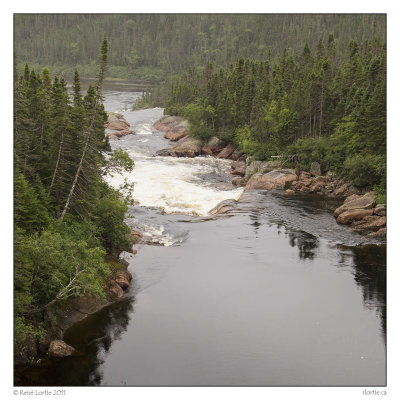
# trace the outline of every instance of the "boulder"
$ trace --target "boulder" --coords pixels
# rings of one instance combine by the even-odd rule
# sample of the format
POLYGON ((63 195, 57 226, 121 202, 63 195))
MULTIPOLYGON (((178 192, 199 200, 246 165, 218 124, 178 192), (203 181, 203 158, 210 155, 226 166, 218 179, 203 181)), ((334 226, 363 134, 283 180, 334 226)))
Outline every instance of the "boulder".
POLYGON ((296 181, 297 177, 293 170, 285 170, 274 170, 266 174, 257 173, 250 178, 246 185, 246 189, 259 189, 263 190, 284 189, 292 182, 296 181))
POLYGON ((312 162, 310 168, 310 174, 314 176, 319 176, 321 175, 321 171, 320 164, 317 162, 312 162))
POLYGON ((176 157, 176 155, 173 149, 171 148, 166 148, 168 149, 164 149, 158 150, 155 154, 155 156, 159 156, 166 157, 170 156, 171 157, 176 157))
POLYGON ((110 132, 105 135, 109 137, 109 138, 114 137, 120 137, 135 133, 132 130, 128 129, 122 129, 124 130, 110 132))
POLYGON ((338 207, 334 212, 334 216, 337 217, 342 213, 349 210, 360 209, 372 209, 375 204, 375 197, 374 192, 369 192, 363 195, 352 195, 346 198, 342 206, 338 207))
POLYGON ((232 185, 234 186, 241 187, 239 186, 244 186, 243 178, 239 177, 237 177, 232 180, 232 185))
POLYGON ((259 163, 257 172, 263 173, 264 174, 272 171, 276 169, 280 168, 281 163, 278 161, 264 161, 264 162, 259 163))
POLYGON ((386 218, 385 216, 381 217, 377 216, 372 216, 372 220, 371 218, 361 224, 357 224, 357 226, 353 229, 358 232, 369 231, 377 231, 381 228, 382 228, 386 226, 386 218))
POLYGON ((334 190, 333 195, 335 197, 345 197, 349 196, 353 194, 359 194, 360 192, 349 183, 342 183, 344 184, 339 184, 339 186, 334 190))
POLYGON ((164 139, 165 138, 171 141, 177 141, 186 136, 186 133, 182 132, 179 132, 169 131, 164 135, 164 139))
POLYGON ((115 275, 115 281, 123 290, 127 289, 130 285, 130 281, 132 280, 132 276, 129 271, 125 270, 118 270, 115 275))
POLYGON ((212 138, 208 140, 208 142, 204 145, 202 150, 203 154, 210 155, 215 155, 219 153, 224 147, 224 143, 218 138, 216 137, 212 137, 212 138))
POLYGON ((387 233, 386 227, 382 228, 381 227, 378 231, 369 233, 368 236, 374 237, 377 238, 385 238, 387 233))
POLYGON ((243 153, 238 150, 235 150, 228 158, 235 161, 239 160, 243 155, 243 153))
POLYGON ((231 174, 235 175, 244 176, 245 174, 246 167, 245 162, 239 161, 234 161, 231 165, 231 170, 232 168, 231 174))
POLYGON ((140 232, 135 230, 131 230, 131 231, 128 235, 133 241, 135 244, 139 242, 143 237, 143 234, 140 232))
POLYGON ((71 356, 76 351, 73 347, 68 345, 68 344, 61 340, 52 340, 49 347, 48 354, 49 356, 58 358, 71 356))
POLYGON ((168 131, 179 132, 181 133, 186 131, 189 125, 188 121, 182 119, 184 118, 177 116, 172 116, 164 115, 160 120, 153 124, 154 128, 160 131, 168 131))
POLYGON ((172 149, 176 157, 194 157, 200 155, 202 150, 202 145, 199 139, 189 136, 187 136, 179 141, 172 149))
POLYGON ((233 145, 229 144, 218 153, 216 157, 219 158, 229 158, 236 149, 235 148, 233 145))
POLYGON ((382 216, 386 216, 386 204, 378 204, 374 209, 374 215, 382 216))
POLYGON ((372 209, 351 209, 353 210, 345 211, 337 217, 337 222, 340 224, 349 224, 355 221, 362 219, 367 216, 372 215, 373 211, 372 209))
POLYGON ((232 199, 228 199, 219 203, 213 208, 209 211, 210 216, 211 215, 220 214, 225 214, 231 211, 236 207, 237 201, 232 199))
POLYGON ((262 162, 260 161, 253 161, 246 167, 245 174, 245 179, 247 180, 251 178, 255 173, 257 173, 260 166, 262 162))
POLYGON ((109 287, 110 292, 112 296, 113 297, 120 298, 124 296, 124 292, 121 286, 116 283, 117 282, 112 282, 109 287))

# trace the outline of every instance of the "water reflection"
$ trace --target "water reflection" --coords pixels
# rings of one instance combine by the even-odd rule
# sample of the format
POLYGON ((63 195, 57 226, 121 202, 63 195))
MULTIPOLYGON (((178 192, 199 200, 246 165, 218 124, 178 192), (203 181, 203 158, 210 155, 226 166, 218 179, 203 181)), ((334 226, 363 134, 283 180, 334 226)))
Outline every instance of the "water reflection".
POLYGON ((23 385, 48 386, 88 386, 99 385, 102 381, 103 377, 99 367, 103 362, 111 347, 112 342, 119 339, 126 330, 133 313, 134 298, 130 297, 116 303, 82 320, 69 329, 64 336, 64 340, 78 350, 82 355, 61 359, 47 360, 36 366, 25 367, 22 371, 16 371, 15 385, 19 385, 22 381, 23 385))
POLYGON ((364 305, 368 308, 375 309, 381 320, 382 334, 386 343, 386 245, 367 245, 353 248, 352 247, 354 267, 354 280, 362 289, 364 305))
POLYGON ((289 244, 293 247, 297 246, 299 250, 299 258, 302 260, 307 260, 305 259, 313 260, 315 256, 315 249, 317 249, 319 245, 318 240, 316 237, 306 232, 300 231, 287 230, 287 235, 289 238, 289 244))

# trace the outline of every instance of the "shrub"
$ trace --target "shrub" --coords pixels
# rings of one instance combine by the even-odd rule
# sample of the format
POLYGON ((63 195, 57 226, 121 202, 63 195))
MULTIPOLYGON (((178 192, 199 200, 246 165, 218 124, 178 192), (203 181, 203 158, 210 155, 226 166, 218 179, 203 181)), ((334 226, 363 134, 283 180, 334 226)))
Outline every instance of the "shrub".
POLYGON ((357 188, 372 187, 377 185, 384 188, 384 182, 386 178, 386 165, 384 157, 369 154, 365 155, 359 154, 345 159, 344 166, 344 174, 357 188))

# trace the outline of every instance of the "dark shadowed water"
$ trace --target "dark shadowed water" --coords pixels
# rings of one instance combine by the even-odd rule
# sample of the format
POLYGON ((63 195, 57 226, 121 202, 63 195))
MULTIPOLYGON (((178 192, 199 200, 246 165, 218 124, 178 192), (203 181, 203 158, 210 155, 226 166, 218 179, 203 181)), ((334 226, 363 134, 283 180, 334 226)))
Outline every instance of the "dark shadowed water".
MULTIPOLYGON (((30 385, 226 386, 291 386, 380 386, 386 384, 385 306, 386 302, 386 247, 378 242, 366 239, 335 223, 332 213, 338 202, 314 196, 285 197, 279 192, 256 191, 243 194, 239 201, 228 201, 225 214, 210 216, 205 212, 222 200, 239 198, 241 192, 229 186, 228 163, 207 158, 174 160, 152 156, 157 149, 168 146, 161 133, 152 131, 150 124, 161 116, 161 109, 124 113, 137 133, 113 144, 128 150, 136 161, 136 174, 126 176, 137 181, 137 200, 141 203, 131 208, 127 221, 129 225, 144 232, 147 243, 137 246, 138 252, 135 257, 126 254, 135 282, 125 299, 93 315, 70 328, 63 339, 81 352, 81 356, 55 361, 45 361, 39 366, 19 370, 16 383, 30 385)), ((135 94, 118 91, 106 94, 106 108, 119 111, 135 94)), ((118 176, 110 181, 116 185, 118 176)))

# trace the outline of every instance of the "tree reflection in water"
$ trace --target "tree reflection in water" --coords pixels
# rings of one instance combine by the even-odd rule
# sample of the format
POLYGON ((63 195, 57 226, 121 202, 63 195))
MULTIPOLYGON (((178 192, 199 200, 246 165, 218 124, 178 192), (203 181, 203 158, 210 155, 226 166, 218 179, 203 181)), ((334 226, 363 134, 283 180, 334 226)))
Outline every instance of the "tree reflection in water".
POLYGON ((319 246, 318 239, 314 236, 306 232, 288 229, 286 229, 286 234, 289 239, 289 243, 291 247, 297 246, 299 253, 299 258, 302 260, 307 260, 305 259, 313 260, 315 256, 315 251, 319 246))
POLYGON ((20 379, 25 385, 48 386, 88 386, 99 385, 103 378, 99 367, 104 361, 104 359, 111 347, 112 342, 119 339, 127 329, 130 319, 133 314, 134 297, 127 297, 92 315, 77 323, 66 332, 63 339, 69 344, 76 348, 81 355, 59 359, 46 360, 38 366, 32 366, 25 368, 17 374, 15 383, 17 386, 20 379))
POLYGON ((386 342, 386 245, 366 245, 363 246, 351 248, 353 255, 353 259, 354 277, 355 281, 362 289, 364 304, 367 308, 375 309, 381 319, 382 334, 386 342))

